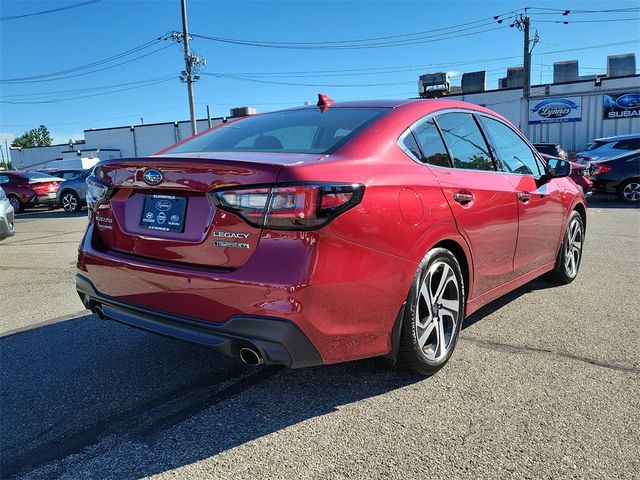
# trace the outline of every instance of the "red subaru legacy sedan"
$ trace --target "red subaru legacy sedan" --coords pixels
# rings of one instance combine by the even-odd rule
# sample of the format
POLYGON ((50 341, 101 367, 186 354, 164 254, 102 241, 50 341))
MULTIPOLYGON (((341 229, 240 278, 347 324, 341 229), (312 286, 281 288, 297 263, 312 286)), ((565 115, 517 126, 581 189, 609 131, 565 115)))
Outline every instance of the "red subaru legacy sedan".
POLYGON ((335 103, 256 115, 223 124, 149 157, 102 161, 88 180, 89 225, 81 244, 78 261, 77 290, 84 304, 102 318, 112 319, 141 329, 203 344, 252 365, 269 364, 303 367, 384 355, 424 375, 434 374, 452 356, 464 318, 487 303, 549 271, 559 283, 570 283, 578 273, 585 233, 586 211, 584 194, 569 177, 570 165, 556 158, 544 164, 531 144, 499 114, 475 105, 444 99, 335 103))

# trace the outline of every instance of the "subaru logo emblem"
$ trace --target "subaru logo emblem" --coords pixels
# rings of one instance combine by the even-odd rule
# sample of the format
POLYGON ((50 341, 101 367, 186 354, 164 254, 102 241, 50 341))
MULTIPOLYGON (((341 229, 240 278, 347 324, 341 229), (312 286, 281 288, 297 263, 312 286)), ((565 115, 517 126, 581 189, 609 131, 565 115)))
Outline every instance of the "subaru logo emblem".
POLYGON ((144 172, 143 178, 146 183, 150 185, 156 185, 160 184, 163 180, 163 173, 158 170, 153 169, 149 169, 144 172))

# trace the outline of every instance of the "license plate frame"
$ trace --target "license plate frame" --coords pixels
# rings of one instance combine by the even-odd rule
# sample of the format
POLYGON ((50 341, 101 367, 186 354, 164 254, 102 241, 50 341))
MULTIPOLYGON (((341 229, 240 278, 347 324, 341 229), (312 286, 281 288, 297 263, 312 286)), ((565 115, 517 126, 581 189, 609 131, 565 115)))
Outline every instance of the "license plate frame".
POLYGON ((185 219, 188 201, 187 197, 159 194, 153 194, 149 195, 144 195, 142 210, 139 225, 141 228, 154 231, 159 231, 177 233, 183 233, 185 228, 185 219))

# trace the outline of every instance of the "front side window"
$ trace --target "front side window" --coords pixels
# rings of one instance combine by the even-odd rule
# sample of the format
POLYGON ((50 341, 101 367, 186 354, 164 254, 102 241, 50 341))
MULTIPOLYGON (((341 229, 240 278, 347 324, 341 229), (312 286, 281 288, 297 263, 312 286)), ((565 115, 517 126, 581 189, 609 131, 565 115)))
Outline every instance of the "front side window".
POLYGON ((303 109, 283 111, 246 117, 222 126, 185 142, 166 152, 167 154, 194 152, 268 152, 291 153, 310 153, 325 154, 333 152, 360 131, 390 111, 390 108, 330 108, 323 112, 317 108, 305 108, 303 109))
POLYGON ((418 143, 422 151, 422 161, 434 165, 444 167, 451 167, 450 159, 442 138, 433 120, 429 120, 424 122, 414 129, 414 133, 418 143))
POLYGON ((529 146, 522 140, 520 136, 509 127, 503 123, 488 117, 480 116, 480 120, 491 139, 497 155, 507 172, 528 175, 533 175, 537 176, 541 173, 538 168, 538 164, 535 155, 529 146))
POLYGON ((471 114, 467 113, 446 113, 436 117, 436 120, 441 130, 446 144, 453 158, 453 163, 456 168, 464 169, 477 170, 494 171, 495 169, 488 147, 480 130, 475 120, 471 114))

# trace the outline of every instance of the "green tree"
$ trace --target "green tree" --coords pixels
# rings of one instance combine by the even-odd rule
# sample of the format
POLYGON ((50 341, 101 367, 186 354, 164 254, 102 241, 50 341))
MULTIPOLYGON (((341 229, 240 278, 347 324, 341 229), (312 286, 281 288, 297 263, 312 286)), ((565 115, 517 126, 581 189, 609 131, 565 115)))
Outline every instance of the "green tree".
POLYGON ((41 125, 38 127, 25 132, 22 136, 16 138, 12 143, 12 146, 19 147, 32 147, 49 146, 52 142, 52 138, 48 129, 45 125, 41 125))

